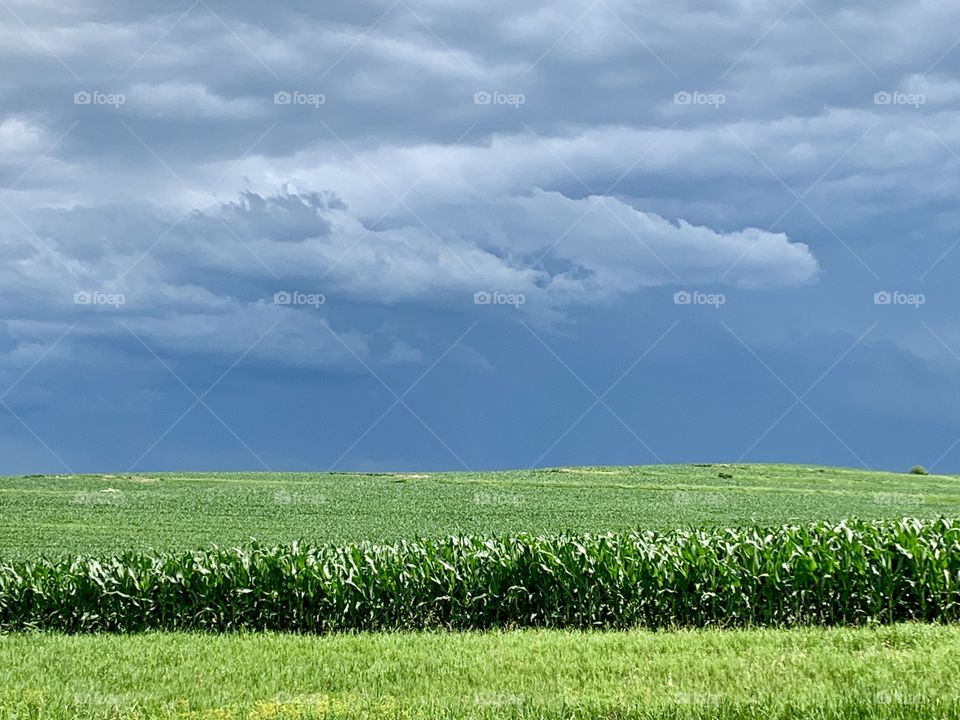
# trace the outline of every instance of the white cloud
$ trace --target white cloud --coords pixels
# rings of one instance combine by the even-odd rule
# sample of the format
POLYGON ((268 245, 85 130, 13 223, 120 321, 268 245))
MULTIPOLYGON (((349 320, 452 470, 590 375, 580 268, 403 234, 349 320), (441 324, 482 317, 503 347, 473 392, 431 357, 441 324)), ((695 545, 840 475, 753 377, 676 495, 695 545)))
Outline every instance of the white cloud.
POLYGON ((44 131, 40 126, 24 119, 16 117, 8 117, 0 121, 0 152, 14 154, 28 153, 41 147, 44 136, 44 131))
MULTIPOLYGON (((386 306, 400 302, 464 313, 474 312, 472 296, 478 290, 524 293, 526 301, 520 312, 542 325, 561 321, 573 307, 603 305, 646 288, 681 283, 723 283, 745 287, 796 286, 816 280, 819 265, 805 244, 790 242, 785 235, 752 228, 725 233, 641 211, 615 198, 590 196, 574 200, 554 191, 534 191, 525 195, 469 199, 453 209, 443 205, 418 208, 435 223, 430 230, 414 220, 391 227, 371 228, 331 196, 287 194, 264 197, 247 193, 239 202, 192 214, 173 227, 141 213, 124 216, 123 208, 114 207, 40 215, 50 247, 75 271, 72 277, 51 256, 24 243, 8 246, 10 261, 3 266, 4 295, 31 295, 31 304, 15 304, 10 319, 80 319, 81 334, 121 334, 120 318, 159 347, 178 352, 241 353, 256 339, 256 333, 277 319, 285 318, 275 340, 252 354, 287 364, 307 365, 345 362, 344 347, 329 343, 323 318, 352 303, 386 306), (286 288, 325 294, 328 304, 312 309, 274 306, 273 293, 286 288), (75 308, 73 293, 94 290, 125 295, 122 308, 75 308), (95 229, 105 221, 118 236, 136 241, 86 245, 74 241, 80 224, 95 229), (161 229, 162 241, 150 248, 161 229)), ((391 362, 414 362, 419 351, 394 341, 384 357, 391 362)), ((357 334, 358 354, 367 353, 366 339, 357 334)))
POLYGON ((413 347, 401 339, 396 339, 384 358, 384 362, 400 364, 403 363, 421 363, 423 360, 423 353, 417 348, 413 347))
POLYGON ((155 84, 140 83, 132 85, 127 92, 127 104, 124 108, 136 114, 169 118, 211 118, 220 119, 226 122, 242 118, 253 117, 264 113, 264 108, 272 102, 272 98, 262 97, 259 102, 246 98, 225 98, 210 92, 202 83, 171 81, 155 84))

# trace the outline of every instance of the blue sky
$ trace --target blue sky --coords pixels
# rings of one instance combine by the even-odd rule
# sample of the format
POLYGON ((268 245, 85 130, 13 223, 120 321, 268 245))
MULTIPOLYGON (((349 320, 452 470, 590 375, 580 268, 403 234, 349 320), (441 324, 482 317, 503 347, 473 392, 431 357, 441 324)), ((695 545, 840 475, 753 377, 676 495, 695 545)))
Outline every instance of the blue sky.
POLYGON ((919 462, 945 473, 960 468, 960 345, 956 189, 960 174, 960 8, 948 2, 686 2, 449 3, 432 0, 361 3, 86 3, 4 0, 0 7, 0 473, 111 472, 193 469, 425 470, 702 461, 812 462, 901 470, 919 462))

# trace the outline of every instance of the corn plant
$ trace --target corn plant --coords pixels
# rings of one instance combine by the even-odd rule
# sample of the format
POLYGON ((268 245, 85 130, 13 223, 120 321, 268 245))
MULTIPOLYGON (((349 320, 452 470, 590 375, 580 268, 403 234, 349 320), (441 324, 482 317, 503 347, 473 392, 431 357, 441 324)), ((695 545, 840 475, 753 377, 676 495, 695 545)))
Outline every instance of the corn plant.
POLYGON ((587 628, 826 625, 958 620, 960 616, 960 520, 906 520, 843 523, 701 531, 645 532, 574 536, 451 537, 442 541, 404 541, 391 545, 314 546, 302 544, 208 549, 176 554, 146 553, 0 563, 0 630, 52 629, 70 632, 176 629, 223 631, 245 629, 324 633, 341 631, 440 628, 550 627, 587 628))

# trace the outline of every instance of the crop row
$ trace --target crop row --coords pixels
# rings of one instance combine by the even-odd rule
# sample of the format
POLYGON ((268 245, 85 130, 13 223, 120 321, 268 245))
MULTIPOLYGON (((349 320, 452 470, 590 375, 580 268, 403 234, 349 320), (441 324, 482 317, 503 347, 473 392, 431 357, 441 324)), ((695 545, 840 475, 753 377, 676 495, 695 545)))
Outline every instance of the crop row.
POLYGON ((662 533, 640 532, 586 536, 455 537, 442 541, 409 541, 383 546, 362 543, 338 547, 299 544, 203 550, 176 554, 129 553, 108 558, 85 557, 0 564, 0 630, 53 629, 70 632, 169 629, 225 630, 248 629, 320 633, 340 631, 429 628, 554 627, 586 628, 827 625, 899 622, 904 620, 949 621, 960 619, 960 521, 954 519, 884 521, 662 533))

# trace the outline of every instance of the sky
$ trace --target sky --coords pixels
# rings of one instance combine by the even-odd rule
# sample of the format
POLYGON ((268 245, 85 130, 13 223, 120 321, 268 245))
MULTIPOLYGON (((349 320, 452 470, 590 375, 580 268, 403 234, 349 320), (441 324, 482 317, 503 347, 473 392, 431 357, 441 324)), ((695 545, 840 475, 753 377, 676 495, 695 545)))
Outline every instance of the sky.
POLYGON ((0 1, 0 474, 187 470, 452 470, 689 462, 803 462, 904 471, 917 463, 941 473, 960 473, 960 255, 956 199, 960 170, 960 6, 941 1, 836 3, 816 0, 464 2, 429 0, 268 4, 206 0, 179 3, 0 1))

